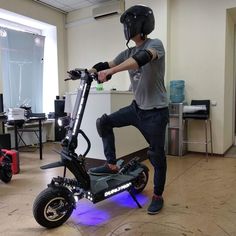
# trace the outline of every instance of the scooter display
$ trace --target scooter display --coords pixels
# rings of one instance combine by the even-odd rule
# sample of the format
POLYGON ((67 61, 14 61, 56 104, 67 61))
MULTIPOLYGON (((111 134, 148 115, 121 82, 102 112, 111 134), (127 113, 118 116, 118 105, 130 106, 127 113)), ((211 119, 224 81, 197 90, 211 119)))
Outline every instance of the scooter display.
POLYGON ((99 202, 112 196, 127 190, 140 209, 142 207, 137 200, 135 194, 142 192, 148 182, 149 174, 149 169, 143 164, 139 162, 139 158, 137 156, 127 163, 122 160, 118 160, 117 165, 121 168, 117 174, 111 174, 100 176, 93 175, 86 170, 85 165, 85 160, 91 146, 90 140, 80 128, 88 97, 91 85, 94 80, 98 82, 97 73, 91 73, 86 69, 76 69, 68 72, 69 76, 68 80, 79 80, 80 82, 72 115, 67 126, 67 132, 65 137, 61 143, 62 149, 60 153, 60 161, 41 166, 41 169, 46 169, 59 167, 63 167, 63 176, 54 177, 48 185, 46 189, 41 192, 36 198, 33 205, 33 214, 36 221, 42 226, 48 228, 54 228, 63 224, 71 215, 76 206, 76 202, 84 197, 94 203, 99 202), (78 155, 75 151, 77 145, 78 135, 80 135, 86 140, 87 148, 84 153, 78 155), (67 168, 73 174, 74 178, 70 178, 66 177, 67 168))

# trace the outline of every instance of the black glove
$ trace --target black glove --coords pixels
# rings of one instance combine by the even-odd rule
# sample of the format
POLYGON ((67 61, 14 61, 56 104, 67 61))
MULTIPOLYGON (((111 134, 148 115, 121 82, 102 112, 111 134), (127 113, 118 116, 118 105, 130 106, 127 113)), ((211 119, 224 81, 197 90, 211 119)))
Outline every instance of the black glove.
MULTIPOLYGON (((110 67, 108 62, 100 62, 96 64, 91 68, 97 69, 95 70, 98 72, 104 70, 111 68, 110 67)), ((108 75, 110 76, 107 76, 106 81, 107 79, 107 81, 111 79, 112 75, 108 75)))
POLYGON ((109 67, 109 63, 107 62, 100 62, 96 64, 91 68, 97 69, 96 70, 97 72, 111 68, 109 67))

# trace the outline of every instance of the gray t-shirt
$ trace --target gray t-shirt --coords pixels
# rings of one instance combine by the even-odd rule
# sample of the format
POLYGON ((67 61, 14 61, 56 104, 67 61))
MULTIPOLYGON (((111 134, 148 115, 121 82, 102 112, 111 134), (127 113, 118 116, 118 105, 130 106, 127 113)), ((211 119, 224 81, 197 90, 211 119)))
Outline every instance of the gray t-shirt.
POLYGON ((156 50, 158 57, 145 65, 135 70, 129 70, 129 74, 133 91, 134 93, 135 100, 139 108, 142 109, 147 110, 155 108, 160 108, 167 107, 168 105, 167 93, 164 85, 165 65, 165 51, 162 42, 158 39, 147 39, 142 45, 138 47, 134 47, 127 49, 122 52, 113 60, 116 65, 121 63, 134 55, 137 51, 147 49, 152 49, 156 50))

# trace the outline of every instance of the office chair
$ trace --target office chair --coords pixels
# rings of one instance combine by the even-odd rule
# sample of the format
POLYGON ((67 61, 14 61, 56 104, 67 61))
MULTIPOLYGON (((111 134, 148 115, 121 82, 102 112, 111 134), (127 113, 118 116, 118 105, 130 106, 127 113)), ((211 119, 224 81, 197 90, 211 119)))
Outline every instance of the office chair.
POLYGON ((212 145, 211 146, 211 155, 213 155, 213 151, 212 134, 212 126, 210 116, 210 100, 192 100, 191 102, 191 106, 205 106, 205 109, 201 109, 197 111, 192 113, 188 113, 188 112, 183 113, 183 123, 184 121, 183 128, 184 130, 188 130, 188 122, 191 120, 201 120, 205 122, 205 140, 203 141, 190 141, 186 136, 186 140, 183 140, 183 143, 189 144, 187 143, 196 144, 203 144, 205 145, 205 149, 207 160, 208 162, 208 144, 212 145), (210 138, 208 138, 208 126, 209 128, 210 138))

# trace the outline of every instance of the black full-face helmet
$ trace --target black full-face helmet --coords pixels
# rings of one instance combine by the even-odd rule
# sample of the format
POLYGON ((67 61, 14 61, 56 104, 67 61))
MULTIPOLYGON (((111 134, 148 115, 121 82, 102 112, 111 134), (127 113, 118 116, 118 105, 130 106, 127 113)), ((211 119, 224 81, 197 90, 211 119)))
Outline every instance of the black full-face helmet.
POLYGON ((152 9, 146 6, 140 5, 135 5, 126 10, 121 16, 120 18, 120 22, 124 25, 124 31, 125 37, 128 41, 136 35, 140 33, 142 37, 143 36, 150 34, 154 29, 155 21, 152 9))

